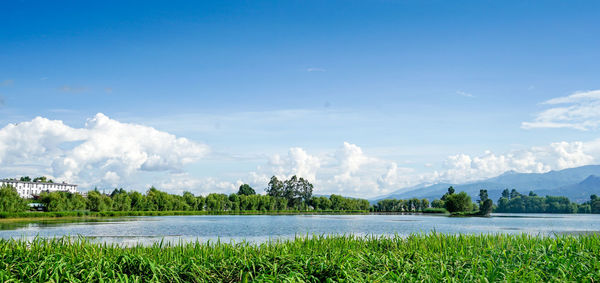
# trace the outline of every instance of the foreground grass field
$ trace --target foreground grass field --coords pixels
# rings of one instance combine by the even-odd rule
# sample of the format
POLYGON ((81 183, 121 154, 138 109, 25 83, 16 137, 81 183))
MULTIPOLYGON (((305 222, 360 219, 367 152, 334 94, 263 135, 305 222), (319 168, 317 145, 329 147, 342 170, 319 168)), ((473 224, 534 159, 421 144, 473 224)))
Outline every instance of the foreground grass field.
POLYGON ((291 282, 393 282, 420 281, 432 282, 445 281, 478 282, 497 281, 579 281, 594 282, 600 280, 600 235, 546 237, 497 235, 451 235, 431 234, 389 238, 369 237, 364 238, 351 236, 300 238, 294 240, 273 242, 257 245, 248 244, 200 243, 123 248, 118 246, 90 243, 82 239, 76 240, 65 239, 25 241, 13 240, 0 240, 0 282, 23 281, 50 282, 103 282, 107 281, 138 282, 160 281, 165 282, 248 282, 252 281, 291 282))

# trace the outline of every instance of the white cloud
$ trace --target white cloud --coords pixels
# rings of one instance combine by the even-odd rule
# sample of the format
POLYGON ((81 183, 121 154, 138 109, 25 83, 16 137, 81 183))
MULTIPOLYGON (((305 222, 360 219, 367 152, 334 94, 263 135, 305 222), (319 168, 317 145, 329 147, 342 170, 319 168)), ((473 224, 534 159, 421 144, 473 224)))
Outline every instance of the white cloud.
POLYGON ((222 193, 229 194, 237 192, 239 186, 243 184, 243 182, 239 180, 232 182, 219 180, 211 177, 207 178, 195 178, 186 173, 182 173, 180 174, 171 174, 170 178, 157 184, 157 187, 162 190, 166 190, 173 193, 181 194, 185 191, 191 192, 196 195, 206 195, 210 193, 222 193))
POLYGON ((465 97, 472 98, 476 97, 473 94, 462 91, 458 90, 460 91, 455 92, 459 95, 465 97))
MULTIPOLYGON (((511 170, 527 173, 539 173, 592 164, 600 160, 600 139, 589 142, 560 142, 552 143, 546 146, 536 147, 499 154, 487 151, 480 155, 457 154, 448 157, 443 163, 440 169, 423 169, 431 171, 423 171, 419 172, 412 168, 399 167, 396 161, 382 159, 365 154, 359 146, 345 142, 340 148, 335 151, 318 155, 309 155, 304 149, 292 148, 286 157, 274 156, 268 166, 260 167, 258 171, 250 174, 253 183, 262 186, 268 182, 268 177, 275 175, 281 178, 286 178, 294 174, 304 177, 298 167, 309 156, 318 166, 311 166, 310 176, 316 176, 311 180, 315 185, 315 193, 322 194, 336 193, 358 197, 373 197, 422 183, 432 184, 442 182, 460 183, 490 178, 511 170), (295 151, 303 154, 291 154, 295 151)), ((432 163, 424 168, 434 167, 432 163)))
POLYGON ((521 127, 525 129, 540 128, 570 128, 584 131, 597 128, 600 123, 600 90, 592 90, 594 91, 577 92, 568 96, 551 99, 542 103, 545 105, 552 105, 552 107, 537 114, 533 122, 523 122, 521 127))
POLYGON ((294 175, 305 178, 313 183, 316 179, 317 170, 321 167, 321 158, 313 155, 309 155, 303 148, 294 147, 289 149, 287 155, 283 156, 276 154, 272 156, 266 166, 259 167, 259 172, 252 172, 251 174, 253 183, 259 184, 264 183, 265 185, 269 178, 269 177, 273 175, 283 179, 288 178, 294 175))
POLYGON ((251 172, 249 178, 257 187, 265 186, 270 176, 274 175, 280 178, 288 178, 293 175, 297 175, 306 178, 315 185, 315 194, 340 194, 366 197, 388 192, 390 187, 396 189, 407 184, 408 174, 414 170, 407 168, 399 168, 396 163, 366 155, 359 146, 344 141, 341 147, 332 152, 328 152, 318 155, 312 155, 300 148, 291 148, 286 156, 274 155, 265 166, 260 166, 256 172, 251 172))
POLYGON ((208 147, 146 126, 118 122, 100 113, 87 121, 84 128, 73 128, 60 121, 38 117, 30 121, 17 124, 9 124, 0 130, 0 173, 6 174, 15 173, 15 168, 27 164, 41 167, 40 174, 47 174, 64 181, 74 182, 86 187, 98 185, 112 185, 134 183, 138 172, 180 172, 185 165, 198 160, 208 152, 208 147))

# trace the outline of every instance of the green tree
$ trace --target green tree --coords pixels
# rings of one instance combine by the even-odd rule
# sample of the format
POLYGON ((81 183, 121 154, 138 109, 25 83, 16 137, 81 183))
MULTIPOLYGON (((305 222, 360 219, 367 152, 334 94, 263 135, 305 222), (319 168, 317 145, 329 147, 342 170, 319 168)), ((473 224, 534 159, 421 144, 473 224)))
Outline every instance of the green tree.
POLYGON ((439 199, 436 199, 432 201, 431 206, 431 207, 436 208, 445 208, 445 202, 443 200, 439 199))
POLYGON ((240 186, 238 191, 237 194, 240 195, 244 195, 248 196, 251 195, 255 195, 256 193, 254 189, 249 185, 248 184, 244 184, 240 186))
POLYGON ((30 177, 28 176, 22 176, 24 177, 20 177, 19 181, 24 182, 30 182, 32 181, 30 177))
POLYGON ((449 190, 443 195, 441 199, 442 201, 446 201, 447 197, 454 194, 455 192, 455 188, 454 190, 453 186, 451 186, 447 189, 449 190))
POLYGON ((21 212, 27 210, 27 205, 25 200, 21 198, 15 188, 9 185, 5 185, 0 188, 0 212, 21 212))
POLYGON ((129 195, 126 191, 122 189, 118 190, 115 189, 111 195, 111 198, 113 202, 112 209, 116 211, 130 211, 132 207, 132 201, 129 195))
POLYGON ((445 204, 445 208, 450 212, 464 212, 471 211, 472 207, 472 203, 471 198, 468 194, 464 192, 461 192, 457 194, 450 194, 446 197, 445 204))
POLYGON ((105 195, 101 193, 97 190, 91 190, 93 191, 89 191, 87 196, 88 202, 88 209, 91 211, 108 211, 112 209, 112 199, 108 196, 105 195))
POLYGON ((277 178, 276 176, 272 176, 265 191, 266 191, 267 195, 274 197, 284 197, 284 193, 283 189, 284 187, 284 183, 277 178))

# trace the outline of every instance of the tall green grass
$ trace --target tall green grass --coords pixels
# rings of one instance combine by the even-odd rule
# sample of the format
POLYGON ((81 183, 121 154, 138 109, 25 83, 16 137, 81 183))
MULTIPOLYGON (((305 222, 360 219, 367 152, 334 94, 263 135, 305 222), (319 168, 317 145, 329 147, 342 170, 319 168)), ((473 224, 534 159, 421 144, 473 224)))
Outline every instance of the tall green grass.
POLYGON ((258 245, 243 243, 232 244, 217 242, 210 243, 168 244, 160 243, 149 246, 121 247, 114 245, 89 243, 84 239, 37 239, 31 242, 16 240, 0 240, 0 282, 32 281, 41 282, 103 282, 110 281, 133 282, 244 282, 248 281, 267 282, 439 282, 497 282, 508 281, 531 282, 565 281, 574 282, 594 282, 600 280, 600 235, 541 237, 525 235, 453 235, 429 234, 404 237, 388 237, 320 236, 282 241, 274 241, 258 245))

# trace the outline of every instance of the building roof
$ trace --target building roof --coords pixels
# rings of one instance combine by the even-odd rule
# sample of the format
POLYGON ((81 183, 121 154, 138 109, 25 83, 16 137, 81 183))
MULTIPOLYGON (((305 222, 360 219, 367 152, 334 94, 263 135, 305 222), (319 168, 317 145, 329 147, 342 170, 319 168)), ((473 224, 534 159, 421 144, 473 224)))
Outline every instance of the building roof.
POLYGON ((60 183, 39 182, 27 182, 18 180, 10 179, 0 179, 0 182, 9 182, 14 183, 33 184, 50 184, 63 185, 74 186, 78 186, 74 184, 69 184, 64 182, 60 183))

